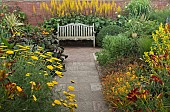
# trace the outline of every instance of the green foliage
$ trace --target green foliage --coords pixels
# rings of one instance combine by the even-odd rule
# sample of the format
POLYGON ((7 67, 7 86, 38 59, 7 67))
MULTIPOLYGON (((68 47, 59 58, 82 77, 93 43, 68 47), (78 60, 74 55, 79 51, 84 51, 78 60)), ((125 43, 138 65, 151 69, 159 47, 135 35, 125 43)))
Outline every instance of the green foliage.
POLYGON ((148 17, 148 16, 151 11, 151 9, 150 0, 131 0, 128 4, 126 8, 126 9, 129 13, 129 16, 132 17, 138 18, 139 17, 143 15, 146 17, 148 17))
POLYGON ((117 25, 109 25, 101 29, 99 33, 97 34, 96 41, 98 46, 102 46, 103 37, 104 39, 106 35, 112 35, 110 36, 118 35, 118 34, 123 32, 123 28, 117 25))
POLYGON ((170 21, 170 6, 169 6, 161 10, 159 10, 157 9, 151 12, 149 18, 151 20, 155 20, 159 22, 160 23, 165 23, 168 16, 169 18, 169 23, 170 21))
POLYGON ((112 60, 113 61, 121 57, 132 56, 136 55, 138 51, 137 48, 136 40, 131 38, 129 38, 126 36, 122 34, 115 36, 106 36, 103 40, 103 46, 104 52, 102 49, 102 51, 97 53, 97 59, 101 65, 105 65, 106 64, 110 61, 112 60), (108 60, 103 60, 106 59, 108 60), (107 57, 108 56, 110 57, 107 57))
POLYGON ((81 14, 71 14, 71 15, 54 18, 52 18, 50 19, 45 21, 42 26, 45 28, 51 29, 49 28, 54 28, 54 32, 56 32, 57 28, 57 24, 61 25, 65 25, 71 23, 81 23, 89 25, 92 25, 94 22, 95 28, 96 36, 97 34, 103 27, 109 25, 113 25, 117 23, 111 19, 102 17, 99 17, 91 15, 86 16, 81 14))
POLYGON ((142 38, 138 38, 138 42, 139 52, 141 56, 141 58, 145 51, 146 52, 147 52, 151 50, 152 49, 150 49, 152 45, 153 39, 152 39, 148 37, 144 37, 142 38))
POLYGON ((127 32, 126 31, 127 35, 130 35, 128 36, 133 37, 132 34, 135 33, 138 35, 135 37, 141 37, 150 36, 151 38, 152 33, 159 27, 159 23, 155 21, 146 20, 142 17, 140 18, 132 18, 128 20, 129 21, 125 23, 125 28, 127 32))

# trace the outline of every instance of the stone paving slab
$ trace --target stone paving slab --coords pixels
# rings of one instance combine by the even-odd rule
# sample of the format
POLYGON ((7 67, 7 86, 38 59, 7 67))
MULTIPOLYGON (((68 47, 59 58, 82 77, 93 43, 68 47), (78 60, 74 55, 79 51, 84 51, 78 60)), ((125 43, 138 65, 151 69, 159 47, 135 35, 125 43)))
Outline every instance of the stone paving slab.
POLYGON ((103 95, 101 90, 102 88, 98 72, 96 68, 95 60, 94 55, 95 52, 100 51, 100 49, 89 47, 76 47, 72 48, 65 48, 65 54, 67 54, 69 56, 64 62, 66 66, 66 72, 62 73, 64 74, 64 77, 60 79, 56 79, 59 83, 56 88, 56 91, 60 89, 67 90, 67 86, 71 86, 70 85, 75 87, 75 91, 73 92, 76 96, 77 103, 78 105, 78 109, 76 109, 76 112, 108 112, 108 109, 104 100, 103 95), (71 82, 73 79, 75 83, 71 83, 71 82))

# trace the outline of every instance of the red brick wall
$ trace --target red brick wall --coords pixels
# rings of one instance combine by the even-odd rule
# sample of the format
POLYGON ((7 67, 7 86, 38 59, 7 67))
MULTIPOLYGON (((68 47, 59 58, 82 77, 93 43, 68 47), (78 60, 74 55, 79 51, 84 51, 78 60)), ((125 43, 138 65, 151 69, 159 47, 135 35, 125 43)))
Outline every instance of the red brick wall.
MULTIPOLYGON (((4 4, 8 4, 10 6, 14 6, 12 7, 18 6, 20 7, 22 11, 26 13, 27 17, 29 23, 33 25, 37 25, 37 23, 41 23, 43 21, 44 17, 50 16, 46 14, 48 13, 45 13, 39 9, 41 8, 39 7, 41 2, 39 1, 21 1, 15 2, 11 1, 7 1, 5 2, 4 3, 4 4), (36 16, 33 12, 33 6, 35 6, 36 10, 36 16), (45 14, 47 15, 44 15, 45 14)), ((152 4, 154 7, 161 8, 167 5, 168 4, 170 4, 170 0, 152 0, 152 4)), ((118 4, 116 5, 124 6, 126 2, 130 1, 128 0, 116 0, 114 1, 118 4)))

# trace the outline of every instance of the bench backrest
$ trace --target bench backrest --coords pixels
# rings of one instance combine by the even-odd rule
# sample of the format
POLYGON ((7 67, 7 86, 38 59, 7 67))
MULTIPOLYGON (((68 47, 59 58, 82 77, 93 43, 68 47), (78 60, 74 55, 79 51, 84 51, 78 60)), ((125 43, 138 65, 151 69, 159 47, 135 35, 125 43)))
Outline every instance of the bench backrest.
POLYGON ((59 26, 58 24, 58 33, 59 37, 63 37, 61 36, 65 37, 69 36, 67 37, 74 36, 80 37, 85 36, 83 37, 89 36, 87 37, 92 36, 94 36, 94 24, 91 26, 79 23, 72 23, 68 24, 64 26, 59 26))

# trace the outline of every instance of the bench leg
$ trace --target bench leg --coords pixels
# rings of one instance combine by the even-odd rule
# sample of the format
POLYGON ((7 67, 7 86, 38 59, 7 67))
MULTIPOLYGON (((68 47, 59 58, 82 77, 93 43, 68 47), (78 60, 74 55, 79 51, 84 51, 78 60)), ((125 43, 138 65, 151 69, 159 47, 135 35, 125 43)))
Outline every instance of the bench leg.
POLYGON ((93 41, 93 47, 95 47, 95 38, 93 41))

